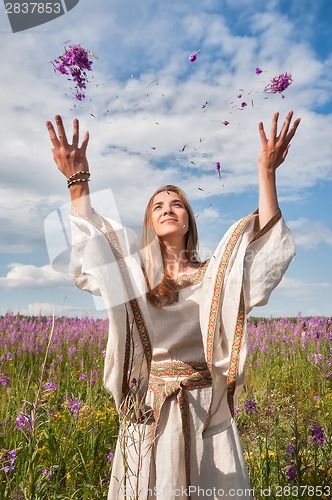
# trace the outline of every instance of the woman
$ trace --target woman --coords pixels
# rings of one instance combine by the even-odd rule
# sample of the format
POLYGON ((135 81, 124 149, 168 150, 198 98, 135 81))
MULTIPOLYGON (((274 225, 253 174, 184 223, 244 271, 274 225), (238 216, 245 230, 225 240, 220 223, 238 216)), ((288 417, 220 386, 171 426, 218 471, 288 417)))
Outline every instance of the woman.
POLYGON ((108 499, 125 498, 169 499, 178 498, 252 498, 240 441, 234 421, 234 401, 243 383, 246 352, 246 315, 254 306, 266 304, 270 294, 280 281, 294 254, 293 242, 279 210, 276 189, 276 169, 284 160, 300 120, 291 124, 293 113, 289 111, 279 135, 277 131, 278 113, 274 115, 269 140, 260 122, 259 130, 262 146, 258 161, 259 183, 259 209, 233 225, 224 236, 210 260, 201 263, 197 254, 197 232, 194 215, 182 189, 170 185, 157 190, 150 199, 145 213, 141 252, 139 256, 132 233, 114 221, 101 217, 91 207, 88 187, 89 171, 86 153, 89 137, 87 133, 79 148, 79 122, 74 119, 72 144, 68 143, 61 117, 56 116, 57 134, 52 124, 47 122, 55 161, 62 173, 67 177, 73 206, 72 215, 73 249, 71 259, 71 271, 75 285, 104 297, 110 321, 110 330, 105 360, 104 383, 113 396, 120 415, 121 422, 108 499))

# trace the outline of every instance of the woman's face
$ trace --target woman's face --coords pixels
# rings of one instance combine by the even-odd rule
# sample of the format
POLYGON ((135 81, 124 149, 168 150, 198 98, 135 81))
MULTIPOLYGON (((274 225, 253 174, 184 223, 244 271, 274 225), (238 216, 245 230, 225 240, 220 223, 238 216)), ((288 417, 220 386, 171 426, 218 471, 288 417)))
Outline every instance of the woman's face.
POLYGON ((182 239, 189 229, 189 216, 184 204, 179 195, 172 191, 163 191, 155 196, 152 203, 151 216, 153 227, 157 235, 161 239, 167 239, 168 236, 173 238, 177 236, 182 239))

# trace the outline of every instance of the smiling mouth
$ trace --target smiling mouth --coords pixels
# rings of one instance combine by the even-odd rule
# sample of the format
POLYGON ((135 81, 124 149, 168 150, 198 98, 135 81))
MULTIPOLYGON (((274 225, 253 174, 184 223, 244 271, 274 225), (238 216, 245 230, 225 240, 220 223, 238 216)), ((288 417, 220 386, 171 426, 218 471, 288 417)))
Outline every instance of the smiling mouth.
POLYGON ((171 218, 172 219, 167 219, 163 221, 162 220, 162 224, 166 222, 177 222, 177 219, 171 218))

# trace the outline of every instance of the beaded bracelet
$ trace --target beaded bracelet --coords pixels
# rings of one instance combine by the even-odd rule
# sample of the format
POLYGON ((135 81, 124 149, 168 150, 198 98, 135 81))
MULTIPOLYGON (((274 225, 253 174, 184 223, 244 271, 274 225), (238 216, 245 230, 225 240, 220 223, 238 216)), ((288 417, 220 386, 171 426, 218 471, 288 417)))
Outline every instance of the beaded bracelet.
POLYGON ((67 187, 69 188, 73 185, 77 183, 84 182, 89 182, 89 181, 88 177, 87 179, 79 178, 81 179, 74 179, 69 182, 67 182, 67 187))
POLYGON ((75 178, 76 177, 81 174, 85 174, 89 176, 87 177, 90 177, 90 172, 88 171, 77 171, 68 178, 67 181, 68 182, 75 178))

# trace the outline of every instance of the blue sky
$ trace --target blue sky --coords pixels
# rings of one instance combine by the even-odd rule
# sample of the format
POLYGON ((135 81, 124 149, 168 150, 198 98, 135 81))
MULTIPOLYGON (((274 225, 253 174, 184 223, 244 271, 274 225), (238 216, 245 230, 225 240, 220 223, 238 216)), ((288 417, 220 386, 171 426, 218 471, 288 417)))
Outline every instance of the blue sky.
POLYGON ((297 254, 280 285, 273 294, 268 305, 253 311, 256 316, 331 315, 332 293, 331 251, 332 247, 331 199, 332 179, 332 50, 332 5, 330 1, 218 0, 168 2, 116 0, 81 0, 72 11, 52 22, 20 33, 12 34, 4 7, 0 5, 0 28, 2 71, 0 90, 1 175, 0 182, 1 213, 0 270, 0 314, 10 310, 28 314, 47 313, 104 315, 90 295, 76 289, 65 276, 52 270, 47 250, 57 242, 45 241, 44 223, 48 216, 69 202, 66 183, 53 162, 45 121, 60 112, 68 129, 74 116, 80 117, 82 131, 89 129, 91 137, 88 154, 92 174, 90 186, 97 198, 102 189, 105 197, 112 192, 122 222, 134 228, 140 228, 146 203, 154 189, 166 183, 179 184, 188 194, 196 214, 203 258, 211 254, 228 226, 257 207, 257 156, 259 151, 258 122, 262 120, 268 131, 274 110, 279 111, 282 119, 290 108, 302 121, 286 161, 278 171, 278 190, 281 209, 295 239, 297 254), (85 102, 75 105, 69 80, 54 73, 50 61, 63 53, 64 45, 79 43, 96 55, 85 102), (263 89, 271 77, 287 71, 292 74, 293 82, 283 95, 264 94, 263 89), (188 56, 200 49, 196 62, 189 63, 188 56), (214 168, 216 160, 221 163, 221 181, 214 168), (259 77, 254 73, 257 66, 264 71, 259 77), (241 101, 249 105, 241 110, 241 101))

